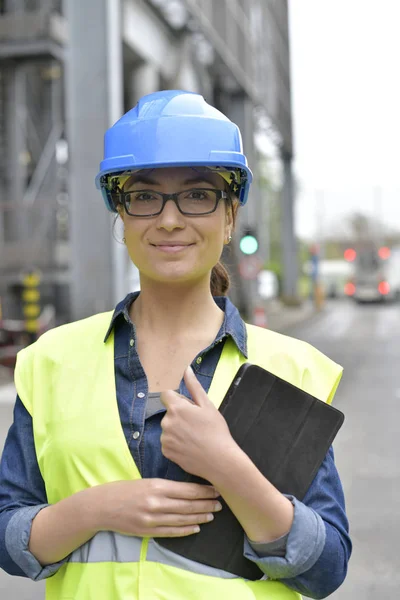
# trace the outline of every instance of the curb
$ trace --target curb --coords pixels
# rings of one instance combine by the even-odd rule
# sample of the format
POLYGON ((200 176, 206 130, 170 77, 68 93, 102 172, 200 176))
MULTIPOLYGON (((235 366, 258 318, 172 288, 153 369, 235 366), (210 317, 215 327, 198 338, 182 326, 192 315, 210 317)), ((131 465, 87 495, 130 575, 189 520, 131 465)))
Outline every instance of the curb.
POLYGON ((15 387, 13 383, 6 383, 8 384, 0 385, 0 406, 3 405, 12 405, 15 401, 16 395, 16 391, 15 387))
POLYGON ((284 321, 280 324, 276 327, 273 326, 273 318, 271 325, 267 327, 272 330, 285 335, 289 335, 296 327, 302 326, 308 323, 313 321, 317 321, 321 318, 326 315, 327 309, 325 308, 317 312, 315 309, 310 310, 310 312, 304 314, 290 321, 284 321))

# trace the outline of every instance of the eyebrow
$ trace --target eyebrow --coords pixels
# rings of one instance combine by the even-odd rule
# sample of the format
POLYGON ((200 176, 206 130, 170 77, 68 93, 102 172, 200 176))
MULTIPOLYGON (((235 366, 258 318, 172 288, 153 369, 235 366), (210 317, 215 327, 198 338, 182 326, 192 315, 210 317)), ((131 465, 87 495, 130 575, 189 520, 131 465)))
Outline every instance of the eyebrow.
POLYGON ((193 177, 195 178, 188 179, 183 182, 183 185, 196 185, 206 183, 213 185, 215 184, 207 178, 205 177, 193 177))
MULTIPOLYGON (((139 175, 136 178, 133 174, 125 183, 124 187, 133 185, 137 184, 153 186, 160 186, 161 183, 147 176, 139 175)), ((195 185, 202 184, 206 183, 212 185, 216 185, 211 181, 204 177, 197 177, 188 179, 182 182, 182 185, 195 185)))

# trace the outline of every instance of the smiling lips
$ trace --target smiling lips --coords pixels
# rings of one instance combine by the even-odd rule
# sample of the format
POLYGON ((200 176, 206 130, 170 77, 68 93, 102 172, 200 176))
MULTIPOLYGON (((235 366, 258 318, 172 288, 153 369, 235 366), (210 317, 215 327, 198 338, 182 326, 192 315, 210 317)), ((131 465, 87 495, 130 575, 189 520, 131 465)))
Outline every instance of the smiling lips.
POLYGON ((164 241, 156 244, 150 244, 154 247, 161 251, 169 253, 175 253, 181 251, 190 246, 195 245, 191 243, 181 242, 179 242, 164 241))

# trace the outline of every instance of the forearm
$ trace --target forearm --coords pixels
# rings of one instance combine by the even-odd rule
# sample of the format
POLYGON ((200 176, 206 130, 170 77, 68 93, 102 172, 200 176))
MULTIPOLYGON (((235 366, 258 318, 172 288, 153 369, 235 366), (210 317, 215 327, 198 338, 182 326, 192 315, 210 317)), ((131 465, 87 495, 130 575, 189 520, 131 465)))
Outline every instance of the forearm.
POLYGON ((98 487, 94 487, 79 492, 41 510, 33 520, 29 544, 29 550, 43 566, 60 561, 90 539, 99 531, 97 523, 98 487))
POLYGON ((331 447, 324 460, 303 501, 292 499, 294 506, 294 518, 287 542, 285 557, 257 557, 245 539, 245 556, 257 564, 269 578, 281 580, 288 586, 306 596, 312 598, 325 598, 334 592, 340 585, 346 576, 347 566, 351 553, 351 543, 347 518, 345 512, 343 492, 333 458, 333 452, 331 447))
POLYGON ((293 504, 284 496, 267 480, 243 451, 237 446, 232 446, 210 470, 208 479, 220 493, 242 526, 248 538, 255 542, 268 542, 276 539, 284 535, 290 530, 293 520, 293 504))

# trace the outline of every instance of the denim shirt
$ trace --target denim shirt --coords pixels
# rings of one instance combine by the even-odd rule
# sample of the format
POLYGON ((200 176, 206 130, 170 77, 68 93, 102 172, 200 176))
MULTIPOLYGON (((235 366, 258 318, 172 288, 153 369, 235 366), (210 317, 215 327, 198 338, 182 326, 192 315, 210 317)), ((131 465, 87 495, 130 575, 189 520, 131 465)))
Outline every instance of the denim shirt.
MULTIPOLYGON (((332 593, 344 581, 351 550, 342 486, 334 463, 333 451, 331 447, 303 501, 288 495, 294 507, 294 519, 290 532, 278 540, 266 544, 253 543, 244 536, 244 555, 256 563, 268 578, 281 580, 291 588, 312 598, 322 598, 332 593)), ((68 558, 43 568, 28 549, 32 520, 41 509, 48 506, 44 482, 38 466, 34 445, 32 419, 18 396, 14 408, 14 421, 9 430, 0 465, 0 567, 10 574, 40 580, 53 575, 68 558)), ((161 422, 165 412, 164 408, 146 418, 147 380, 137 352, 135 327, 129 317, 129 307, 139 294, 135 293, 127 296, 115 309, 106 338, 114 328, 114 350, 117 400, 121 422, 128 446, 142 476, 182 480, 185 473, 162 455, 160 442, 161 422)), ((208 392, 226 337, 231 337, 242 354, 247 358, 247 339, 245 326, 236 308, 226 297, 214 299, 225 315, 222 326, 213 343, 196 357, 191 365, 204 389, 208 392)), ((179 393, 191 398, 182 378, 179 393)))

